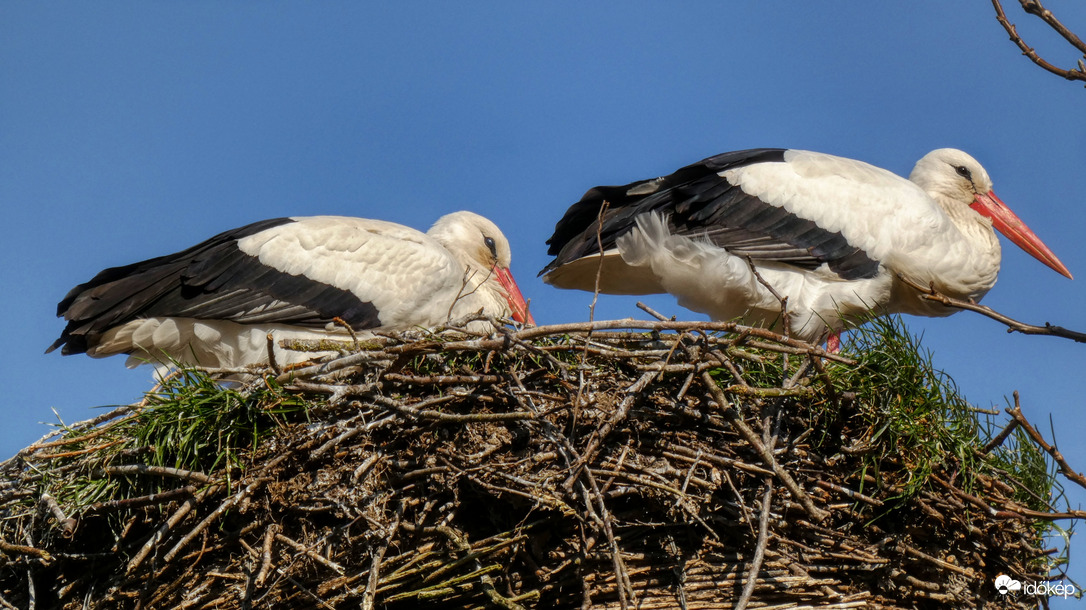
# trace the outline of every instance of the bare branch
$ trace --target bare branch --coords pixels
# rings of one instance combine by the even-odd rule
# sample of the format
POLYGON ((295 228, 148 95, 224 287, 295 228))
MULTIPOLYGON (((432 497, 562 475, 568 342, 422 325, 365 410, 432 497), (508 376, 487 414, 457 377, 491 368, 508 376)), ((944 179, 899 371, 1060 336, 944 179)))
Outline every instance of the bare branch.
POLYGON ((1013 395, 1015 404, 1014 408, 1007 411, 1026 432, 1035 443, 1053 458, 1063 475, 1081 487, 1086 488, 1086 477, 1071 467, 1056 447, 1047 443, 1041 434, 1026 420, 1021 411, 1018 392, 1016 390, 1013 395))
MULTIPOLYGON (((1043 58, 1020 37, 1014 24, 1010 23, 1005 13, 1000 0, 992 0, 999 23, 1004 27, 1011 39, 1031 61, 1048 71, 1069 80, 1086 81, 1086 67, 1082 60, 1078 60, 1078 68, 1063 69, 1051 63, 1043 58)), ((1053 15, 1051 11, 1044 7, 1039 0, 1018 0, 1025 12, 1036 16, 1041 19, 1081 53, 1086 54, 1086 44, 1053 15)))
POLYGON ((1019 0, 1023 8, 1026 12, 1037 16, 1058 33, 1069 43, 1076 47, 1075 48, 1086 55, 1086 43, 1066 27, 1060 20, 1056 18, 1052 12, 1043 6, 1039 0, 1019 0))
POLYGON ((972 311, 976 312, 999 322, 1008 327, 1008 332, 1019 332, 1024 334, 1056 336, 1069 339, 1081 343, 1086 343, 1086 333, 1071 330, 1058 326, 1052 325, 1046 322, 1044 326, 1037 326, 1017 321, 990 308, 974 302, 953 298, 939 292, 931 285, 926 287, 910 279, 899 273, 897 277, 903 282, 919 291, 923 299, 940 303, 948 307, 972 311))

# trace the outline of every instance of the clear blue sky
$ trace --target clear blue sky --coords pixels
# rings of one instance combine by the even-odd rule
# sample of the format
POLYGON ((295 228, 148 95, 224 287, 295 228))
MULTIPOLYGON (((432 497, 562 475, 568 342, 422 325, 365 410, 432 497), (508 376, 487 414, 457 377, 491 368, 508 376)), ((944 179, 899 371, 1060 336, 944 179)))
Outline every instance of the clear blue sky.
MULTIPOLYGON (((179 250, 222 230, 264 218, 288 215, 341 214, 392 220, 425 229, 442 213, 469 208, 497 221, 514 244, 514 270, 540 324, 587 319, 590 295, 547 288, 534 275, 548 261, 543 244, 558 217, 590 187, 652 177, 718 152, 760 146, 805 148, 858 158, 906 175, 919 157, 937 147, 960 147, 981 160, 995 181, 996 191, 1081 279, 1067 281, 1004 241, 1003 273, 984 303, 1016 318, 1086 330, 1086 253, 1081 244, 1086 221, 1086 90, 1035 68, 1007 39, 988 2, 833 3, 627 3, 539 2, 224 3, 199 1, 88 3, 10 2, 0 4, 0 194, 5 232, 0 280, 5 321, 0 369, 4 390, 0 460, 48 432, 45 422, 84 420, 100 412, 96 406, 131 402, 149 387, 150 371, 125 369, 121 358, 99 360, 42 353, 63 328, 54 307, 67 290, 101 269, 179 250)), ((1025 413, 1048 434, 1050 417, 1062 451, 1084 470, 1086 346, 1052 338, 1009 335, 998 324, 968 312, 938 320, 907 320, 968 397, 979 406, 1003 406, 1013 390, 1021 391, 1025 413)), ((1070 49, 1009 1, 1012 18, 1040 51, 1066 66, 1074 63, 1070 49)), ((1086 3, 1052 1, 1053 9, 1086 36, 1086 3)), ((631 299, 604 296, 596 317, 639 316, 631 299)), ((650 301, 660 310, 695 319, 663 296, 650 301)), ((1086 494, 1071 489, 1075 505, 1086 503, 1086 494)))

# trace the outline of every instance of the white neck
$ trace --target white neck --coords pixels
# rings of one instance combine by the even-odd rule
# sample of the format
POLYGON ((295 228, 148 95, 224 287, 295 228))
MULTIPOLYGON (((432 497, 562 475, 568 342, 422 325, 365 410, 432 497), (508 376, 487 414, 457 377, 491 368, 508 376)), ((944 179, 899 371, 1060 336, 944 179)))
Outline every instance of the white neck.
POLYGON ((946 289, 960 297, 980 299, 995 283, 1001 260, 1001 245, 990 220, 960 202, 948 200, 940 195, 932 195, 941 205, 949 218, 961 234, 963 240, 956 240, 952 247, 957 253, 948 253, 948 259, 958 261, 959 265, 957 269, 945 269, 940 272, 946 284, 946 289))

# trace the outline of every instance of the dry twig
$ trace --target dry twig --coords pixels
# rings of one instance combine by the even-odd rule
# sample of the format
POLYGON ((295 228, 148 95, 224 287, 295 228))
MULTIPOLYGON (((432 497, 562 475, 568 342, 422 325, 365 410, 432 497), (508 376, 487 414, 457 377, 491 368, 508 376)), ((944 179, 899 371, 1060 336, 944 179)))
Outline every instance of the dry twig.
POLYGON ((1076 342, 1086 343, 1086 333, 1074 331, 1046 323, 1043 327, 1019 322, 992 309, 974 302, 952 298, 935 290, 934 285, 924 286, 898 273, 898 278, 903 282, 921 292, 921 297, 927 300, 941 303, 945 306, 955 308, 977 312, 1001 323, 1008 327, 1008 332, 1020 332, 1024 334, 1055 336, 1070 339, 1076 342))
MULTIPOLYGON (((1077 62, 1077 68, 1061 68, 1044 59, 1030 46, 1024 41, 1006 15, 1000 0, 992 0, 997 19, 1007 32, 1011 39, 1031 61, 1048 71, 1069 80, 1086 81, 1086 63, 1081 58, 1077 62)), ((1025 12, 1037 16, 1056 32, 1068 43, 1086 58, 1086 43, 1060 21, 1049 9, 1045 8, 1039 0, 1018 0, 1025 12)))

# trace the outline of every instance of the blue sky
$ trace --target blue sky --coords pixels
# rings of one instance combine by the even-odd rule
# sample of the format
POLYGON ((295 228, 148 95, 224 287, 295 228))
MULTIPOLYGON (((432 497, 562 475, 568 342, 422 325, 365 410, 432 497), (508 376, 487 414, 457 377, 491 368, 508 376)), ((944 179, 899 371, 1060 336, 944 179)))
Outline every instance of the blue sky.
MULTIPOLYGON (((1069 282, 1004 241, 1004 269, 985 303, 1015 318, 1086 330, 1086 251, 1081 246, 1086 220, 1082 182, 1086 160, 1086 90, 1042 71, 1023 57, 994 19, 991 4, 920 1, 905 3, 622 3, 545 2, 197 3, 3 3, 0 7, 0 203, 7 235, 1 242, 5 350, 0 355, 5 430, 0 436, 0 460, 48 432, 45 422, 84 420, 100 412, 97 406, 131 402, 149 387, 150 371, 125 369, 121 358, 99 360, 42 353, 62 330, 54 308, 66 291, 101 269, 175 251, 228 228, 279 215, 341 214, 387 219, 424 229, 445 212, 468 208, 494 219, 514 244, 513 270, 540 324, 587 319, 591 295, 547 288, 534 275, 548 260, 544 242, 562 212, 589 187, 654 177, 718 152, 760 146, 804 148, 858 158, 905 175, 928 150, 948 146, 966 149, 986 166, 1000 195, 1081 279, 1069 282)), ((1055 338, 1009 335, 998 324, 968 312, 937 320, 907 320, 969 399, 982 407, 1001 406, 1018 389, 1027 416, 1056 438, 1070 462, 1086 470, 1086 446, 1078 437, 1085 418, 1086 346, 1055 338)), ((1008 1, 1008 11, 1030 43, 1056 63, 1072 66, 1076 57, 1048 30, 1008 1)), ((1051 9, 1086 36, 1086 3, 1051 1, 1051 9)), ((632 298, 600 297, 596 318, 639 315, 632 298)), ((665 296, 649 300, 660 311, 696 319, 665 296)), ((1074 505, 1086 504, 1086 493, 1071 489, 1074 505)))

